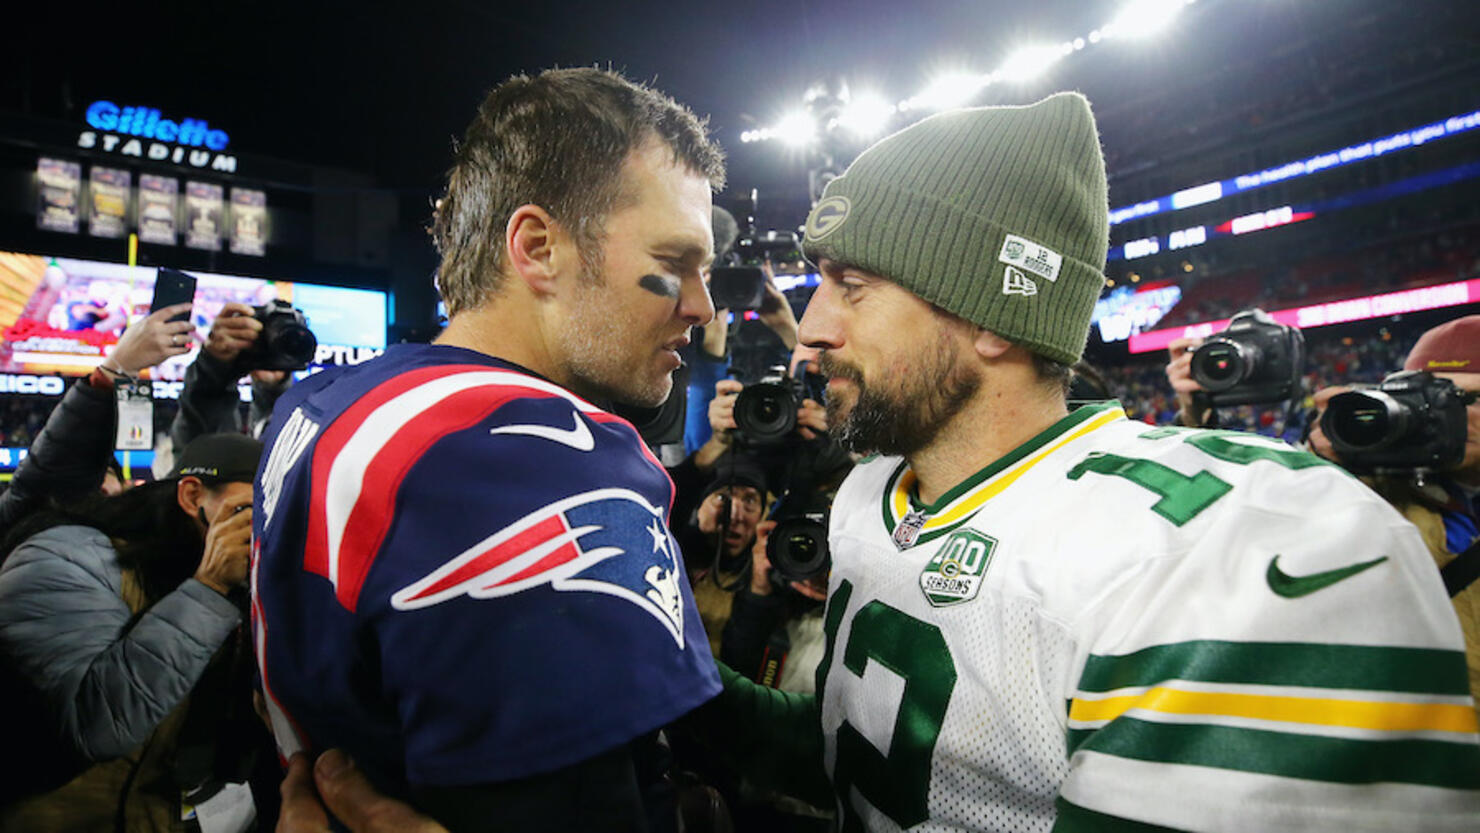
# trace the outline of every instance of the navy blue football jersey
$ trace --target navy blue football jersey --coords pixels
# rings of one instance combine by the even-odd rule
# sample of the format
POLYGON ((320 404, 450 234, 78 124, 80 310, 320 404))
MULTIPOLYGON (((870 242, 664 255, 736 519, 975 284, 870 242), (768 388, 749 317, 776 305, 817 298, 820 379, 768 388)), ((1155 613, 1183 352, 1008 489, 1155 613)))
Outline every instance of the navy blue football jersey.
POLYGON ((672 482, 629 423, 516 366, 458 347, 402 344, 359 366, 322 372, 297 384, 277 403, 255 492, 252 620, 259 667, 281 753, 343 747, 382 782, 445 786, 495 782, 551 771, 589 758, 670 722, 718 693, 719 682, 667 517, 673 498, 672 482))

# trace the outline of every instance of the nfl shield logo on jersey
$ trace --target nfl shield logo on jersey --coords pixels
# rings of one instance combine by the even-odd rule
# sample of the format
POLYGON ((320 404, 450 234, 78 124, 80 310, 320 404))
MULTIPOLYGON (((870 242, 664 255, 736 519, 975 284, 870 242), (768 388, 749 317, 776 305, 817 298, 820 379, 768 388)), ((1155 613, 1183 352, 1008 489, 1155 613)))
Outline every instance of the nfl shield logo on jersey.
POLYGON ((912 547, 915 543, 921 530, 928 519, 921 513, 912 510, 904 516, 892 532, 892 539, 896 546, 902 550, 912 547))
POLYGON ((954 533, 943 542, 936 554, 921 573, 920 586, 930 604, 935 607, 943 607, 970 601, 978 595, 985 572, 997 545, 996 539, 972 530, 961 530, 954 533))

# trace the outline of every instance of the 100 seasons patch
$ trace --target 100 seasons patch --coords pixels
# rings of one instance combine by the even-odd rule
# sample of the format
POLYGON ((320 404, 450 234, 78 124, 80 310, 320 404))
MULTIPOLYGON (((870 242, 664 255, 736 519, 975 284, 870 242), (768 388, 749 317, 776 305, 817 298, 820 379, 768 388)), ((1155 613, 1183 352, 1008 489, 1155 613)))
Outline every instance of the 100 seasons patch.
POLYGON ((943 607, 970 601, 978 595, 988 565, 998 543, 996 539, 972 530, 959 530, 948 537, 921 573, 920 586, 931 606, 943 607))

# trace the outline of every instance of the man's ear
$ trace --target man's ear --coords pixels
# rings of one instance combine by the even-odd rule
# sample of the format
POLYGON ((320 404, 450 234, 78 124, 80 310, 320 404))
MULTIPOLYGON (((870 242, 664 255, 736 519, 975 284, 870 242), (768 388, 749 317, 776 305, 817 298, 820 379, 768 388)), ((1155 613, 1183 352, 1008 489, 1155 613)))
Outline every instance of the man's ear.
POLYGON ((179 479, 176 490, 177 502, 181 509, 191 518, 196 518, 205 496, 205 486, 199 478, 188 476, 179 479))
POLYGON ((567 262, 574 246, 567 232, 544 208, 533 204, 526 204, 516 209, 510 217, 506 226, 506 255, 510 271, 537 295, 554 294, 559 276, 570 266, 567 262))
POLYGON ((1012 347, 1012 343, 990 331, 983 329, 978 331, 973 343, 978 354, 984 358, 991 359, 996 359, 1001 357, 1012 347))

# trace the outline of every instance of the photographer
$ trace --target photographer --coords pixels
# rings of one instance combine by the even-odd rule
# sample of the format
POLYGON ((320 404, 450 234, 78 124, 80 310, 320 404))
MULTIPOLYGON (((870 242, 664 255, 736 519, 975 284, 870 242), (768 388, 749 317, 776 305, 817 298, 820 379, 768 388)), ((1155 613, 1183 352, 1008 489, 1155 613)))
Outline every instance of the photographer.
POLYGON ((78 500, 98 490, 105 480, 107 468, 113 457, 115 414, 114 380, 131 378, 171 357, 189 352, 191 324, 169 319, 190 309, 189 303, 164 308, 134 322, 122 335, 115 349, 87 376, 77 381, 54 409, 19 466, 8 489, 0 497, 0 529, 10 529, 26 515, 41 507, 48 498, 60 501, 78 500))
MULTIPOLYGON (((1480 531, 1476 531, 1480 508, 1480 403, 1473 398, 1480 393, 1480 315, 1471 315, 1431 328, 1418 339, 1403 365, 1403 370, 1430 373, 1435 381, 1415 380, 1442 394, 1442 379, 1451 383, 1468 400, 1462 423, 1457 414, 1452 425, 1437 427, 1412 418, 1406 420, 1424 433, 1463 433, 1463 452, 1451 455, 1452 462, 1438 471, 1422 472, 1400 463, 1379 468, 1363 464, 1364 451, 1344 455, 1335 448, 1324 420, 1314 423, 1308 440, 1311 451, 1369 476, 1367 482, 1416 526, 1439 568, 1465 634, 1471 691, 1480 710, 1480 581, 1480 531)), ((1316 392, 1314 399, 1318 413, 1324 415, 1335 397, 1353 389, 1335 385, 1316 392)), ((1434 437, 1404 437, 1386 443, 1391 455, 1418 440, 1430 445, 1434 437)))
POLYGON ((5 779, 0 830, 170 829, 184 810, 228 789, 234 800, 244 801, 252 747, 264 734, 249 705, 250 656, 241 630, 251 528, 252 481, 262 444, 245 436, 226 434, 201 437, 186 448, 172 477, 107 498, 98 496, 70 508, 38 513, 6 533, 0 577, 0 662, 15 748, 27 751, 25 767, 5 779))
POLYGON ((204 346, 187 370, 179 401, 179 409, 171 428, 172 444, 177 454, 196 437, 208 433, 249 433, 255 437, 261 436, 276 400, 287 388, 292 378, 286 370, 252 369, 243 365, 242 357, 256 347, 264 328, 253 307, 237 302, 225 303, 213 323, 204 346), (252 400, 246 424, 242 421, 237 380, 249 373, 252 379, 252 400))
MULTIPOLYGON (((716 395, 714 386, 730 368, 728 359, 731 343, 731 329, 738 331, 746 323, 740 317, 732 324, 728 323, 730 308, 717 308, 715 318, 703 328, 703 337, 689 348, 694 356, 685 358, 691 368, 687 425, 684 440, 686 451, 692 454, 711 438, 712 428, 700 415, 704 413, 716 395)), ((761 302, 755 310, 759 319, 776 339, 765 338, 763 343, 748 343, 743 349, 753 354, 756 361, 736 361, 737 365, 770 367, 778 357, 772 354, 777 340, 787 352, 797 350, 797 321, 789 301, 775 285, 773 269, 767 260, 758 267, 763 278, 761 302)), ((724 293, 718 293, 717 302, 724 302, 724 293)))

